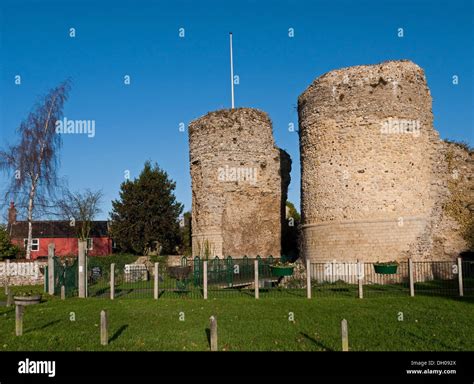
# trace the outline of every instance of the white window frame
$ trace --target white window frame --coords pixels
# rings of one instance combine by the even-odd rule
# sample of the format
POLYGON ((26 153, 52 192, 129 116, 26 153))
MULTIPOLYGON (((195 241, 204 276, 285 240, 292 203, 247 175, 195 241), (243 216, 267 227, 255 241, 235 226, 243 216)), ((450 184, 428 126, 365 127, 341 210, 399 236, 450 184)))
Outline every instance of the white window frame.
MULTIPOLYGON (((39 238, 32 238, 31 249, 32 252, 38 252, 40 247, 38 246, 40 245, 39 238), (34 248, 36 245, 37 249, 34 249, 34 248)), ((26 237, 24 240, 24 248, 27 249, 28 240, 26 237)))
POLYGON ((86 241, 86 250, 89 251, 93 250, 93 238, 87 238, 86 241), (89 245, 89 241, 90 243, 90 248, 89 245))

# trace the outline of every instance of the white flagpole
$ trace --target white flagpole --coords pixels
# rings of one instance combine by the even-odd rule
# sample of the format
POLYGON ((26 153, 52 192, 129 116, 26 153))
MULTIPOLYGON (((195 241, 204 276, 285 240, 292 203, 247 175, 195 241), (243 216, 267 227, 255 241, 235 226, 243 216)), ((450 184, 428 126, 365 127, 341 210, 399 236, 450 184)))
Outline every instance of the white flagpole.
POLYGON ((233 71, 233 59, 232 40, 232 32, 230 32, 230 59, 231 77, 231 95, 232 105, 232 109, 234 109, 234 83, 233 76, 234 78, 233 71))

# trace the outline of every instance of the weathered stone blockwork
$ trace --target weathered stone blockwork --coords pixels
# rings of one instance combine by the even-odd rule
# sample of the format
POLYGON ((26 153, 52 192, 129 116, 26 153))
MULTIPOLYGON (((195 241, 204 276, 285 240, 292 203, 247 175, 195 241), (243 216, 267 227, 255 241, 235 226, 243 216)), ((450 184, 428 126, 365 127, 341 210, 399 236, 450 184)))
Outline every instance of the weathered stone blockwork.
POLYGON ((431 224, 425 236, 429 239, 429 247, 424 247, 425 254, 437 259, 452 259, 458 257, 461 251, 474 251, 474 153, 465 146, 442 141, 436 146, 437 160, 435 164, 435 177, 433 184, 436 188, 436 204, 431 216, 431 224))
POLYGON ((291 160, 287 154, 275 146, 270 118, 265 113, 255 109, 241 108, 212 112, 192 122, 189 127, 189 136, 192 188, 192 243, 193 255, 204 255, 207 242, 210 256, 229 256, 235 257, 250 256, 279 256, 281 251, 281 229, 288 186, 290 179, 291 160))
POLYGON ((431 98, 423 70, 414 63, 407 61, 396 61, 367 66, 358 66, 332 71, 320 77, 299 97, 298 106, 300 129, 302 221, 302 251, 304 256, 316 261, 339 260, 356 260, 379 261, 400 260, 410 256, 415 258, 430 257, 432 248, 433 216, 445 192, 442 178, 436 175, 437 164, 440 160, 436 150, 442 143, 432 125, 431 98))

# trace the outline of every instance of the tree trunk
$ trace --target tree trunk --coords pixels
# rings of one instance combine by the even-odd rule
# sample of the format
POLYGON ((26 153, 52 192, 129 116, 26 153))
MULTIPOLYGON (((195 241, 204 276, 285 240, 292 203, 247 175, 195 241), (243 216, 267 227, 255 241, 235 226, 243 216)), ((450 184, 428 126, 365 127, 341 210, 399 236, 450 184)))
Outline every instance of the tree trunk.
POLYGON ((32 185, 29 196, 28 207, 28 235, 27 244, 26 255, 26 259, 31 259, 32 234, 32 226, 33 212, 34 202, 33 204, 35 193, 35 185, 32 185))
MULTIPOLYGON (((32 181, 29 197, 28 208, 28 235, 26 255, 26 259, 31 259, 32 234, 33 209, 34 207, 34 198, 35 196, 37 183, 39 179, 41 171, 41 165, 43 161, 44 152, 46 145, 43 135, 40 152, 38 160, 38 171, 34 175, 30 174, 32 181)), ((52 111, 53 106, 57 95, 55 95, 51 103, 51 106, 48 113, 44 129, 43 131, 46 133, 48 129, 52 111)))

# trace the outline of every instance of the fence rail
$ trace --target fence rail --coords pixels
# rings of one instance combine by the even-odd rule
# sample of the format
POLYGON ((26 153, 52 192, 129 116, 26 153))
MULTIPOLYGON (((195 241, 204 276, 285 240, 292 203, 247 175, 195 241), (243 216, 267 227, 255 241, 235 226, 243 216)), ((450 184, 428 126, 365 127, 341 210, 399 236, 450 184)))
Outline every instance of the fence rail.
POLYGON ((270 257, 266 258, 235 258, 229 257, 204 260, 197 257, 193 259, 182 258, 180 265, 168 266, 163 264, 137 265, 128 265, 111 268, 101 268, 92 263, 88 263, 88 297, 95 297, 121 299, 130 298, 175 298, 194 299, 236 297, 264 298, 269 297, 342 297, 365 298, 391 296, 410 296, 412 292, 417 295, 458 296, 474 296, 474 261, 422 261, 398 263, 396 270, 381 273, 377 263, 369 262, 353 262, 309 263, 310 278, 303 264, 297 263, 293 270, 286 274, 277 268, 278 259, 270 257), (205 262, 207 266, 207 279, 204 279, 205 262), (114 279, 110 278, 113 269, 114 279))

